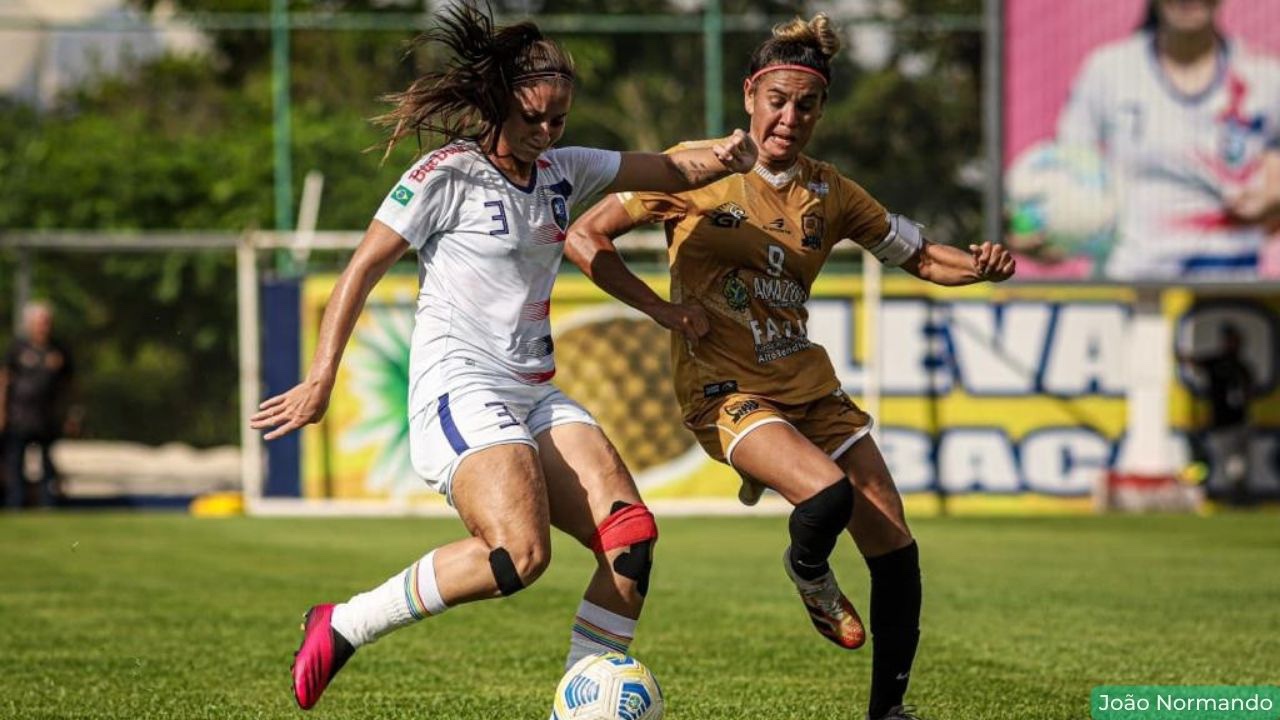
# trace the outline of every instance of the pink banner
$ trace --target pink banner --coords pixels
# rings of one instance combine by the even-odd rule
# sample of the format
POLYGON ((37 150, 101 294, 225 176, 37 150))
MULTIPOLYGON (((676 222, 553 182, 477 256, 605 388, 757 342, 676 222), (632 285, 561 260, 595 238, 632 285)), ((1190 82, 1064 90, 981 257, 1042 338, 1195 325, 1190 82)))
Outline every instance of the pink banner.
MULTIPOLYGON (((1087 56, 1101 45, 1122 39, 1134 33, 1145 19, 1149 0, 1004 0, 1003 156, 1006 173, 1029 148, 1055 137, 1060 114, 1087 56)), ((1280 56, 1280 0, 1221 0, 1215 21, 1227 38, 1238 40, 1255 50, 1280 56)), ((1101 261, 1075 249, 1067 249, 1066 256, 1047 261, 1039 253, 1020 258, 1020 276, 1077 279, 1100 275, 1101 261)), ((1280 238, 1263 244, 1258 271, 1261 277, 1280 277, 1280 238)), ((1014 192, 1010 174, 1006 176, 1006 191, 1014 192)), ((1020 232, 1016 219, 1009 231, 1014 237, 1020 232)), ((1084 208, 1090 205, 1087 197, 1077 205, 1084 208)))
MULTIPOLYGON (((1148 0, 1006 0, 1005 11, 1004 155, 1006 166, 1023 150, 1036 142, 1053 137, 1058 114, 1066 100, 1073 80, 1089 52, 1096 47, 1132 33, 1144 17, 1148 0)), ((1220 24, 1227 36, 1240 38, 1253 47, 1280 55, 1280 0, 1224 0, 1218 15, 1220 24)))

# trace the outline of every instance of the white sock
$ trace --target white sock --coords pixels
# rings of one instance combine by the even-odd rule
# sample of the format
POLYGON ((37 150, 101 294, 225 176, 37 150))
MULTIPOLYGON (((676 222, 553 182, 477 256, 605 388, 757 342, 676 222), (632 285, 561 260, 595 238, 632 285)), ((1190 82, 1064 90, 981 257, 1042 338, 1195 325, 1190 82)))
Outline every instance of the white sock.
POLYGON ((591 654, 614 652, 626 654, 634 636, 637 620, 617 614, 594 604, 584 599, 581 603, 574 621, 569 652, 565 665, 566 670, 571 667, 580 659, 591 654))
POLYGON ((415 563, 372 590, 356 595, 346 602, 335 606, 331 622, 332 627, 355 647, 370 643, 388 632, 411 624, 429 616, 438 615, 448 609, 440 594, 434 571, 434 550, 415 563))

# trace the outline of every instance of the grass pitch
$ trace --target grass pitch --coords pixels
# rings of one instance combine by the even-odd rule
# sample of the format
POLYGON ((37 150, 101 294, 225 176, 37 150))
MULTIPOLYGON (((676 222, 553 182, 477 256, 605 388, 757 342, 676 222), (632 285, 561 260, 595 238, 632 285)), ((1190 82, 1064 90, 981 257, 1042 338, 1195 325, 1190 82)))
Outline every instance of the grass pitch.
MULTIPOLYGON (((302 612, 313 602, 339 600, 381 582, 432 547, 462 534, 457 521, 415 519, 201 520, 175 515, 46 515, 0 518, 0 718, 301 718, 290 696, 288 669, 302 612)), ((1088 717, 1089 689, 1098 684, 1271 684, 1280 660, 1280 519, 1275 514, 1209 517, 977 519, 921 519, 913 524, 922 548, 925 594, 922 643, 909 697, 928 719, 1077 720, 1088 717)), ((664 686, 671 719, 861 719, 865 710, 871 654, 841 651, 814 633, 780 566, 786 518, 659 519, 662 536, 648 605, 633 652, 651 666, 664 686)), ((361 649, 308 717, 469 720, 546 719, 568 640, 569 626, 592 562, 585 551, 558 535, 552 567, 535 586, 514 598, 458 608, 361 649)), ((843 585, 866 616, 867 572, 846 538, 834 563, 843 585)))

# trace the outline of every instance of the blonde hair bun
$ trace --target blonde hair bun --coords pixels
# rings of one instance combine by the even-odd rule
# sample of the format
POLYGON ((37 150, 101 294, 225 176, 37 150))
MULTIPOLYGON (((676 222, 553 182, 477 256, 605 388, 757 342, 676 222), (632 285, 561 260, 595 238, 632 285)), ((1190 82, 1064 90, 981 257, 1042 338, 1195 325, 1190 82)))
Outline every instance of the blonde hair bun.
POLYGON ((779 24, 774 27, 772 33, 774 39, 781 42, 798 43, 816 48, 828 59, 837 54, 841 47, 841 41, 826 13, 818 13, 810 21, 797 17, 788 22, 779 24))

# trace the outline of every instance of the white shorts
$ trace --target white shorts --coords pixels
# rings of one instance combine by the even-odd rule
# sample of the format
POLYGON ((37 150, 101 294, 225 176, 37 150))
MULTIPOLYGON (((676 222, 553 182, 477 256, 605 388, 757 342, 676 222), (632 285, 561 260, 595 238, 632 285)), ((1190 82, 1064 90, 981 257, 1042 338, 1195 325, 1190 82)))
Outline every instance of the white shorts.
POLYGON ((535 437, 552 427, 572 423, 598 424, 588 411, 551 384, 527 385, 512 381, 498 382, 488 386, 473 384, 440 394, 435 402, 409 419, 409 441, 412 466, 430 488, 445 495, 451 504, 452 478, 462 459, 479 450, 501 444, 522 443, 537 448, 535 437))

